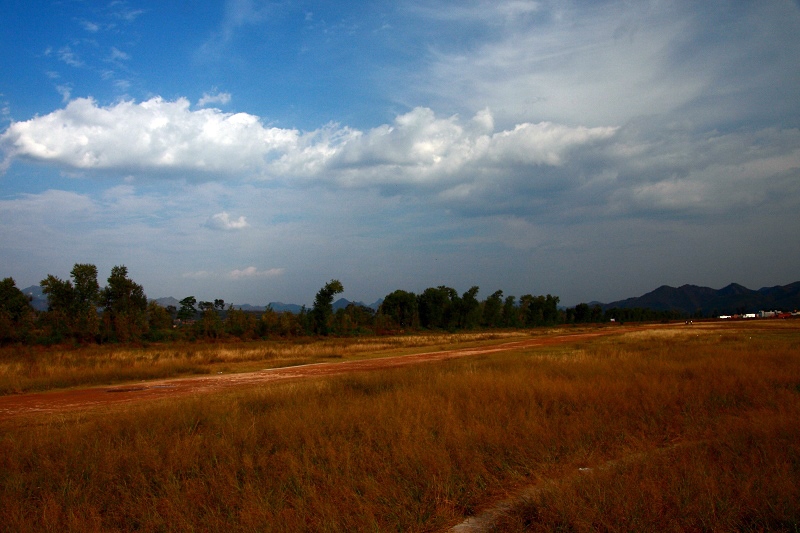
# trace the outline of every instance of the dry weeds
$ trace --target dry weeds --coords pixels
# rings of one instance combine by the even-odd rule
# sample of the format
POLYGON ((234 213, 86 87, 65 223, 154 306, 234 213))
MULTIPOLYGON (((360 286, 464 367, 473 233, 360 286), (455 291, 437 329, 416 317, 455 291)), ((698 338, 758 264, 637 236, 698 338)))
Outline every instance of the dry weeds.
POLYGON ((409 353, 429 346, 466 346, 497 342, 530 336, 530 332, 509 331, 465 334, 421 334, 402 336, 370 337, 331 339, 311 339, 223 343, 153 345, 137 347, 115 345, 47 348, 43 347, 15 346, 0 348, 0 394, 49 390, 58 388, 115 383, 221 372, 239 372, 258 369, 292 366, 339 359, 346 360, 400 353, 409 353))
POLYGON ((503 531, 554 530, 594 531, 793 530, 800 522, 800 326, 788 323, 779 328, 727 327, 708 334, 606 337, 585 341, 573 348, 531 348, 515 353, 486 355, 384 372, 272 385, 259 389, 135 407, 110 413, 42 417, 38 426, 0 427, 0 527, 10 531, 442 531, 526 486, 562 480, 522 505, 496 528, 503 531), (620 461, 615 468, 599 469, 599 465, 636 455, 656 457, 653 461, 620 461), (698 448, 673 446, 683 442, 703 442, 698 448), (584 467, 589 475, 575 476, 584 467))

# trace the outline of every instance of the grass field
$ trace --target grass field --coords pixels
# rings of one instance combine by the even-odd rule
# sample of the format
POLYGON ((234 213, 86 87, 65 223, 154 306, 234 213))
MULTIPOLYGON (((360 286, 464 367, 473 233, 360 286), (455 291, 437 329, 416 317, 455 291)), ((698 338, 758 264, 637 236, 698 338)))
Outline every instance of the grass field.
POLYGON ((478 345, 528 337, 530 332, 502 331, 498 332, 459 334, 426 334, 395 336, 264 341, 225 343, 174 343, 139 346, 93 345, 72 347, 12 346, 0 347, 0 395, 81 386, 102 385, 147 379, 154 379, 223 372, 242 372, 268 368, 292 366, 336 360, 350 360, 384 355, 410 353, 433 347, 478 345))
POLYGON ((537 487, 494 526, 496 531, 797 531, 800 525, 800 323, 794 321, 759 321, 656 329, 583 341, 578 344, 534 348, 373 373, 275 384, 260 388, 98 412, 49 415, 0 423, 0 531, 441 531, 526 487, 537 487))

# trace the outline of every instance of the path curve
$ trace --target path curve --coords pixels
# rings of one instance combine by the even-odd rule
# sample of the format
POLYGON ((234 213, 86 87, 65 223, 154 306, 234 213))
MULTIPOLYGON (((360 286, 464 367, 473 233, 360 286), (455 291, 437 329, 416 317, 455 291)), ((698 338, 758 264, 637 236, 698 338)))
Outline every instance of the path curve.
POLYGON ((590 333, 568 334, 545 336, 484 347, 473 347, 371 359, 328 363, 318 363, 250 372, 163 380, 156 380, 122 385, 63 390, 4 396, 0 397, 0 421, 28 415, 58 413, 144 402, 166 398, 174 398, 222 391, 242 387, 287 380, 365 372, 396 368, 475 355, 488 354, 521 349, 574 342, 596 337, 629 332, 641 328, 631 327, 603 328, 590 333))

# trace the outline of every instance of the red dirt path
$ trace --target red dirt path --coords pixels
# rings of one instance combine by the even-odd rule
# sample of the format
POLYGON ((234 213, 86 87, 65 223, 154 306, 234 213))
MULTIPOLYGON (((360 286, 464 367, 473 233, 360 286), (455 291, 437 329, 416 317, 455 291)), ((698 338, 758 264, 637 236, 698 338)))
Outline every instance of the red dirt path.
POLYGON ((511 342, 485 347, 466 348, 390 357, 332 363, 320 363, 242 373, 151 381, 115 386, 97 387, 5 396, 0 397, 0 421, 28 415, 69 412, 88 409, 116 406, 166 398, 174 398, 216 392, 278 381, 390 369, 428 362, 440 361, 474 355, 486 354, 542 346, 569 343, 599 336, 628 332, 640 328, 626 327, 601 329, 591 333, 557 335, 511 342))

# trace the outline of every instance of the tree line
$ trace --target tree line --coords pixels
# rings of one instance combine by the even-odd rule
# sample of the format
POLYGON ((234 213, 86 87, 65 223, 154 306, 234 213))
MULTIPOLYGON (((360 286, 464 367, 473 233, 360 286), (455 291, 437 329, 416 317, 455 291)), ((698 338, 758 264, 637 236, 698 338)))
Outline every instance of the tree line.
POLYGON ((319 335, 345 336, 386 334, 420 330, 438 330, 455 331, 502 328, 524 328, 610 321, 651 321, 683 318, 680 313, 635 309, 612 309, 604 312, 598 305, 579 304, 573 308, 559 308, 559 296, 526 294, 518 298, 497 290, 483 300, 478 300, 479 286, 474 286, 462 294, 447 286, 430 287, 418 294, 398 289, 385 296, 378 310, 352 303, 334 312, 333 298, 345 290, 340 281, 333 279, 319 290, 310 309, 303 307, 299 313, 277 312, 270 307, 259 313, 237 309, 223 300, 199 301, 193 296, 184 297, 177 306, 163 307, 154 301, 148 301, 142 286, 130 279, 126 266, 116 266, 112 268, 105 287, 99 287, 97 266, 90 264, 75 264, 68 280, 49 275, 39 283, 48 301, 47 311, 37 312, 9 276, 0 282, 0 344, 21 343, 28 344, 158 342, 184 340, 286 338, 319 335))

